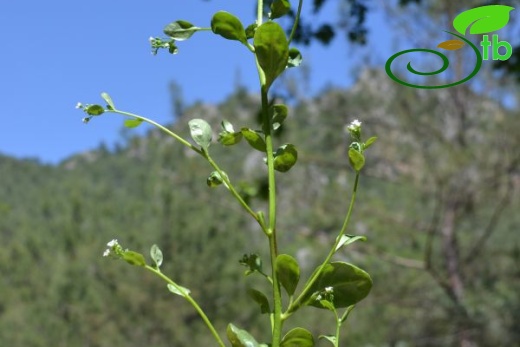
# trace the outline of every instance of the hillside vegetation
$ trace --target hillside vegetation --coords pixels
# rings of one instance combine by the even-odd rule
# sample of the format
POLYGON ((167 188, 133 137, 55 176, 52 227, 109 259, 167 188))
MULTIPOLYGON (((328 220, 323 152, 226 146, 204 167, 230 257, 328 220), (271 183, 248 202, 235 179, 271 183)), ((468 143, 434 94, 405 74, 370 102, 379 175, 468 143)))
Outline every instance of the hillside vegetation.
MULTIPOLYGON (((485 95, 477 95, 463 86, 432 92, 397 86, 378 70, 366 70, 355 86, 347 90, 329 89, 314 99, 295 102, 277 140, 292 143, 299 148, 299 161, 289 173, 279 175, 281 248, 295 257, 307 274, 314 267, 341 225, 354 175, 348 164, 345 125, 354 119, 362 121, 365 134, 379 138, 368 156, 350 233, 366 235, 369 241, 346 248, 341 257, 369 271, 375 283, 370 296, 353 311, 345 336, 345 346, 455 346, 460 333, 469 334, 483 346, 520 346, 520 243, 519 239, 520 211, 520 117, 485 95)), ((101 257, 106 243, 115 237, 126 247, 147 254, 151 244, 159 244, 165 256, 163 271, 190 290, 223 332, 228 321, 245 328, 260 340, 269 335, 266 317, 258 318, 259 307, 244 293, 247 287, 260 284, 251 276, 243 280, 245 268, 237 262, 245 253, 266 252, 260 232, 233 202, 225 188, 207 188, 206 179, 212 169, 181 146, 152 129, 144 137, 131 136, 114 151, 103 147, 71 157, 55 166, 0 156, 0 272, 0 345, 32 347, 137 346, 210 346, 213 342, 195 312, 180 297, 172 295, 160 281, 140 269, 101 257)), ((214 142, 210 151, 256 209, 265 208, 265 165, 260 154, 246 145, 225 148, 214 142)), ((258 100, 239 89, 220 105, 193 104, 171 126, 187 136, 189 119, 202 117, 212 124, 216 139, 222 118, 240 127, 252 124, 259 109, 258 100)), ((300 322, 317 336, 332 327, 331 316, 307 307, 306 322, 300 322)), ((87 126, 103 127, 102 118, 87 126)))

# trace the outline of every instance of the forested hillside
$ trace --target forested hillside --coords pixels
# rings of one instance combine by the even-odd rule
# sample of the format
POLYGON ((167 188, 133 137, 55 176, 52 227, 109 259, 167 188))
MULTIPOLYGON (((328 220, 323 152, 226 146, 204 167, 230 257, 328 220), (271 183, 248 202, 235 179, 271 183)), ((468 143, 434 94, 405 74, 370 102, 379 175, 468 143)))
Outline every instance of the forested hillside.
MULTIPOLYGON (((369 271, 375 283, 370 296, 355 308, 345 332, 344 346, 456 346, 461 336, 469 337, 483 346, 520 346, 520 214, 520 118, 517 111, 507 110, 486 95, 477 95, 464 85, 446 90, 428 91, 396 86, 382 71, 366 70, 351 90, 327 90, 314 99, 295 102, 276 140, 294 143, 299 149, 298 163, 289 173, 279 174, 281 250, 296 257, 306 274, 312 270, 341 226, 355 175, 348 166, 346 124, 355 119, 362 121, 366 136, 379 136, 367 157, 350 234, 364 234, 369 241, 346 248, 341 257, 369 271)), ((209 346, 214 343, 194 311, 180 297, 169 294, 164 284, 140 268, 101 257, 106 243, 116 237, 124 246, 148 255, 150 245, 159 244, 165 256, 162 270, 191 291, 222 332, 230 321, 249 330, 260 342, 269 335, 267 316, 258 317, 259 307, 244 293, 247 287, 260 284, 252 277, 243 278, 245 269, 238 261, 244 253, 266 252, 260 232, 230 197, 225 187, 208 188, 205 181, 212 168, 178 144, 153 129, 144 136, 131 136, 113 151, 103 147, 71 157, 55 166, 0 156, 0 269, 0 346, 48 347, 113 346, 209 346)), ((265 166, 261 155, 245 144, 226 148, 215 142, 210 151, 256 209, 265 208, 265 166)), ((192 104, 172 126, 180 134, 188 134, 188 120, 202 117, 212 124, 216 139, 222 118, 231 121, 236 127, 247 126, 258 116, 258 99, 239 89, 221 105, 192 104)), ((332 327, 332 315, 307 307, 306 322, 299 322, 317 337, 332 327)), ((102 117, 87 126, 102 128, 102 117)))

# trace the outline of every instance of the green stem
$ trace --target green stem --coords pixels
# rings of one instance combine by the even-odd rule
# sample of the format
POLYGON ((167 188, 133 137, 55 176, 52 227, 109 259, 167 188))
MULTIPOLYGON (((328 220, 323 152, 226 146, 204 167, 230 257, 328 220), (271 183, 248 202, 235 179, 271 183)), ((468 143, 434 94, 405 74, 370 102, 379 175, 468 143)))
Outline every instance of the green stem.
POLYGON ((244 209, 258 222, 264 233, 267 233, 267 230, 264 224, 264 222, 250 207, 243 199, 230 181, 219 167, 213 160, 206 151, 203 151, 162 125, 148 118, 135 114, 123 111, 117 110, 105 110, 106 112, 110 112, 136 118, 141 120, 154 126, 158 128, 184 145, 197 153, 206 159, 215 170, 220 174, 227 186, 232 195, 233 195, 244 209))
POLYGON ((263 0, 258 0, 257 5, 257 21, 256 21, 257 26, 260 26, 262 24, 263 20, 263 0))
POLYGON ((300 0, 299 3, 296 16, 295 15, 295 20, 293 26, 288 40, 288 44, 290 44, 293 38, 296 31, 298 25, 302 7, 303 4, 303 0, 300 0))
POLYGON ((154 126, 158 128, 184 145, 189 148, 198 153, 199 155, 204 156, 204 152, 200 149, 196 147, 181 137, 162 125, 148 118, 135 114, 123 111, 117 110, 105 110, 106 113, 110 112, 139 119, 154 126))
POLYGON ((303 299, 307 297, 312 286, 317 279, 320 275, 324 268, 330 261, 332 257, 335 253, 338 245, 341 240, 341 236, 343 236, 346 230, 349 223, 355 202, 356 198, 357 189, 359 181, 359 170, 356 173, 353 191, 350 203, 343 225, 338 235, 334 244, 329 253, 323 262, 317 270, 313 274, 306 284, 304 289, 293 303, 291 304, 282 318, 285 320, 297 310, 303 303, 303 299))
POLYGON ((185 290, 157 269, 148 265, 145 265, 145 268, 160 277, 168 283, 175 287, 182 295, 195 309, 201 317, 215 338, 220 347, 225 347, 224 343, 218 334, 216 330, 207 316, 202 309, 198 304, 189 294, 185 292, 185 290))
POLYGON ((270 258, 272 271, 273 287, 273 299, 274 307, 272 329, 272 347, 278 347, 281 339, 282 321, 281 317, 282 311, 281 290, 279 281, 276 274, 275 265, 278 252, 276 230, 276 187, 274 165, 273 140, 272 137, 272 121, 269 116, 269 106, 267 89, 264 83, 261 88, 261 92, 263 127, 265 137, 268 174, 269 198, 269 216, 268 231, 267 235, 269 240, 270 258))
POLYGON ((336 322, 336 327, 335 336, 334 347, 339 347, 340 332, 341 324, 340 318, 338 316, 337 311, 334 311, 336 322))
POLYGON ((210 164, 220 175, 231 193, 244 209, 258 222, 265 234, 267 231, 264 224, 262 219, 257 215, 243 199, 240 195, 227 177, 217 164, 213 160, 206 151, 203 156, 207 159, 210 164))

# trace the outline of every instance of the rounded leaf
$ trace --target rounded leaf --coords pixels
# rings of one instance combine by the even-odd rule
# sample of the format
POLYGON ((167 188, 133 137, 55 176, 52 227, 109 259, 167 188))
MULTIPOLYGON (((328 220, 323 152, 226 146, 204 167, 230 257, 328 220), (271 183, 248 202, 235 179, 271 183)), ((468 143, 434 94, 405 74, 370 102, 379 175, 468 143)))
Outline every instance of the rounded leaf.
POLYGON ((474 8, 463 12, 454 18, 453 25, 456 30, 463 35, 465 35, 468 28, 470 28, 470 34, 483 34, 492 32, 503 28, 509 21, 510 15, 510 11, 514 9, 513 7, 502 5, 488 5, 474 8))
MULTIPOLYGON (((218 171, 213 171, 207 179, 207 185, 210 187, 216 187, 222 184, 223 183, 225 184, 224 180, 218 171)), ((227 179, 227 174, 226 177, 227 179)))
POLYGON ((145 258, 142 254, 132 251, 126 250, 122 255, 123 260, 127 262, 132 265, 139 266, 145 266, 146 264, 145 258))
POLYGON ((138 118, 135 118, 131 119, 126 119, 124 122, 124 126, 130 128, 134 128, 140 125, 143 121, 143 120, 138 118))
POLYGON ((319 339, 324 339, 328 341, 335 347, 336 345, 336 337, 333 335, 321 335, 320 334, 319 339))
POLYGON ((212 131, 210 126, 205 120, 201 119, 194 119, 189 121, 189 126, 192 139, 200 146, 205 150, 207 150, 211 142, 212 138, 212 131))
POLYGON ((151 246, 150 255, 156 266, 156 268, 159 268, 162 264, 163 260, 163 256, 162 252, 159 247, 155 244, 151 246))
POLYGON ((241 131, 242 135, 253 148, 261 152, 266 152, 266 145, 264 140, 260 134, 258 132, 248 128, 242 128, 241 131))
POLYGON ((221 126, 223 130, 224 131, 232 133, 235 132, 233 125, 228 121, 227 120, 223 120, 221 123, 221 126))
POLYGON ((291 144, 285 144, 277 149, 274 155, 274 169, 280 172, 286 172, 292 168, 295 164, 297 160, 298 156, 297 151, 295 146, 291 144))
POLYGON ((341 308, 348 307, 357 303, 364 299, 369 293, 372 287, 372 280, 368 273, 361 269, 351 264, 343 262, 333 262, 326 265, 318 278, 311 287, 310 293, 305 300, 306 305, 308 305, 320 308, 326 308, 315 297, 315 293, 323 292, 328 288, 332 288, 333 300, 333 304, 336 309, 341 308))
POLYGON ((246 331, 242 329, 237 328, 237 327, 230 323, 227 327, 226 333, 228 338, 231 343, 232 347, 259 347, 258 342, 246 331))
POLYGON ((262 261, 258 254, 244 254, 241 260, 239 260, 239 263, 244 266, 248 267, 248 269, 245 274, 246 276, 250 274, 255 272, 259 272, 261 273, 263 272, 262 267, 262 261))
POLYGON ((249 39, 253 38, 255 33, 258 26, 257 23, 254 23, 247 26, 245 30, 247 39, 249 39))
POLYGON ((277 130, 282 124, 286 118, 288 114, 288 109, 286 105, 280 104, 276 104, 272 106, 272 122, 273 130, 277 130))
POLYGON ((115 108, 114 104, 111 98, 108 93, 102 91, 101 96, 105 101, 107 104, 107 108, 111 110, 114 110, 115 108))
POLYGON ((179 20, 169 24, 165 27, 163 31, 165 34, 178 41, 182 41, 187 39, 191 37, 199 28, 195 26, 189 22, 183 20, 179 20))
POLYGON ((290 2, 287 0, 274 0, 271 4, 270 8, 271 12, 270 15, 270 19, 275 19, 283 16, 289 12, 291 7, 290 2))
POLYGON ((356 172, 359 172, 363 167, 365 163, 365 159, 362 153, 361 153, 357 150, 353 148, 350 148, 348 152, 349 158, 349 162, 356 172))
POLYGON ((314 339, 311 333, 307 330, 303 328, 298 327, 289 331, 283 338, 280 345, 282 347, 314 347, 314 339))
POLYGON ((247 291, 248 295, 257 303, 260 305, 261 313, 261 314, 270 313, 270 306, 267 297, 261 292, 255 289, 251 288, 250 287, 247 291))
POLYGON ((265 88, 268 89, 272 83, 285 69, 288 63, 289 51, 287 38, 284 31, 278 23, 270 21, 264 23, 257 28, 254 37, 254 44, 256 56, 259 64, 265 76, 265 88))
POLYGON ((277 276, 279 281, 289 295, 293 295, 295 291, 299 281, 300 275, 300 270, 299 266, 297 262, 294 258, 289 255, 285 254, 281 254, 277 256, 275 266, 277 276))
POLYGON ((169 283, 167 286, 168 290, 174 294, 184 297, 188 296, 190 294, 190 290, 184 287, 177 285, 175 286, 169 283))
POLYGON ((348 245, 357 241, 365 241, 368 239, 364 236, 344 235, 342 235, 338 244, 336 247, 335 251, 339 250, 342 247, 348 245))
POLYGON ((105 111, 105 110, 102 106, 93 104, 95 105, 89 105, 85 110, 86 113, 91 116, 98 116, 104 113, 105 111))
POLYGON ((363 148, 365 149, 369 148, 372 144, 376 142, 377 138, 378 137, 370 137, 364 144, 363 148))
POLYGON ((301 65, 303 58, 299 50, 295 48, 290 48, 289 50, 289 54, 288 58, 287 67, 291 68, 292 67, 296 67, 300 65, 301 65))
POLYGON ((234 145, 240 142, 242 138, 242 133, 240 132, 232 132, 222 131, 219 135, 218 142, 225 146, 229 146, 234 145))
POLYGON ((236 40, 245 43, 247 42, 246 33, 242 24, 239 19, 235 16, 225 11, 220 11, 215 13, 211 21, 211 28, 214 33, 219 35, 227 39, 232 40, 236 40))

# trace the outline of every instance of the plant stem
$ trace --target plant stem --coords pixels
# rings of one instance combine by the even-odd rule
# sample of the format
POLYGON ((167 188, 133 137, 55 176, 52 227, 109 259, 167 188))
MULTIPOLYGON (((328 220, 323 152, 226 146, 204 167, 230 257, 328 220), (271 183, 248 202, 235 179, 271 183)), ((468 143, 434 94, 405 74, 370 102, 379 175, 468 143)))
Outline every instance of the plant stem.
POLYGON ((307 282, 303 290, 297 298, 289 307, 283 317, 284 320, 294 313, 303 303, 303 299, 306 298, 310 289, 321 273, 326 265, 329 263, 332 257, 335 253, 338 245, 340 241, 346 230, 349 223, 355 202, 356 198, 357 189, 359 181, 359 170, 356 173, 353 191, 350 203, 343 225, 338 235, 334 244, 329 253, 323 262, 317 270, 313 273, 311 277, 307 282))
POLYGON ((288 44, 290 44, 293 38, 296 31, 301 13, 302 6, 303 4, 303 0, 300 0, 299 3, 296 16, 295 15, 295 20, 293 26, 288 40, 288 44))
POLYGON ((198 153, 199 155, 204 156, 204 152, 200 149, 194 146, 190 143, 164 126, 148 118, 142 116, 127 112, 118 110, 105 110, 106 113, 110 112, 139 119, 145 122, 155 126, 187 147, 198 153))
POLYGON ((263 222, 260 218, 250 207, 243 199, 229 180, 220 168, 212 159, 206 151, 201 150, 167 128, 160 124, 148 118, 142 116, 127 112, 118 110, 106 110, 106 112, 110 112, 136 118, 141 120, 154 126, 158 128, 184 145, 197 153, 206 159, 213 168, 220 174, 227 186, 232 195, 233 195, 244 209, 258 222, 264 233, 268 233, 263 222))
POLYGON ((267 235, 269 240, 270 258, 272 271, 273 287, 273 299, 274 307, 272 329, 272 347, 278 347, 281 339, 282 322, 281 317, 282 311, 281 290, 275 268, 276 258, 278 254, 276 230, 276 187, 274 167, 274 161, 272 133, 272 121, 269 116, 269 106, 267 89, 263 84, 261 90, 263 130, 265 136, 268 174, 269 198, 269 218, 268 231, 267 235))
POLYGON ((195 309, 199 314, 215 338, 220 347, 225 347, 224 343, 218 334, 216 330, 207 316, 202 309, 198 304, 189 294, 185 292, 185 290, 160 271, 148 265, 145 265, 145 268, 160 277, 168 283, 175 287, 182 295, 195 309))
POLYGON ((258 0, 257 5, 257 21, 256 21, 257 26, 260 26, 262 24, 263 20, 263 0, 258 0))

